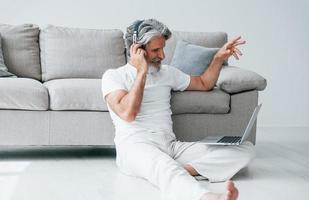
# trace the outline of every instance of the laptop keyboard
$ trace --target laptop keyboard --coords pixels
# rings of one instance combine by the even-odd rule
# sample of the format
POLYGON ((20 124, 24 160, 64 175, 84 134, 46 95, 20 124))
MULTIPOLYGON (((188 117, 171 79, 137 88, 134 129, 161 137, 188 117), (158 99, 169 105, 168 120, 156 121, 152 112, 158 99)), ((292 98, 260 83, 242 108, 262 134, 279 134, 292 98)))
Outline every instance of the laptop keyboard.
POLYGON ((236 143, 240 142, 242 137, 240 136, 224 136, 224 137, 220 139, 217 143, 236 143))

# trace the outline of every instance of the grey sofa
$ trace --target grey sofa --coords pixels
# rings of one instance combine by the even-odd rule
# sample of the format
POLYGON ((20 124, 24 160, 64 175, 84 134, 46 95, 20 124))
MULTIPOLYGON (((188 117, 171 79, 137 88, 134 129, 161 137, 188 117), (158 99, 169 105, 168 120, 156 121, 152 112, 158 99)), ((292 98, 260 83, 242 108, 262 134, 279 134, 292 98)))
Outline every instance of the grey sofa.
MULTIPOLYGON (((100 30, 58 27, 50 25, 41 29, 35 25, 27 24, 17 26, 0 24, 0 30, 4 62, 10 72, 16 74, 19 78, 0 78, 0 145, 109 145, 114 145, 114 128, 101 92, 101 76, 109 68, 115 68, 123 65, 127 62, 122 30, 100 30)), ((254 72, 234 67, 228 66, 223 68, 215 89, 209 92, 189 91, 172 93, 171 106, 173 114, 173 125, 174 131, 179 140, 188 141, 198 140, 208 135, 214 135, 222 133, 241 133, 244 129, 254 108, 258 101, 258 90, 263 90, 266 86, 266 80, 254 72)), ((166 55, 165 64, 170 64, 177 40, 184 39, 194 44, 209 47, 221 47, 227 40, 227 34, 222 32, 186 32, 174 31, 171 39, 167 41, 165 51, 166 55)), ((256 124, 250 140, 255 142, 256 124)))

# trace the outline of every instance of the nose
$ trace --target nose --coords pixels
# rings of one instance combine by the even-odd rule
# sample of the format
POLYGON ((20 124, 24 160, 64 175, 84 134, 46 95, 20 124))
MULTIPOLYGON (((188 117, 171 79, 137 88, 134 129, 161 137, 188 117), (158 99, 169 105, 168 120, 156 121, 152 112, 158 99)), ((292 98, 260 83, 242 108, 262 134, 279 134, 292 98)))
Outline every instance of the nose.
POLYGON ((163 49, 159 51, 158 56, 162 61, 165 57, 165 54, 163 49))

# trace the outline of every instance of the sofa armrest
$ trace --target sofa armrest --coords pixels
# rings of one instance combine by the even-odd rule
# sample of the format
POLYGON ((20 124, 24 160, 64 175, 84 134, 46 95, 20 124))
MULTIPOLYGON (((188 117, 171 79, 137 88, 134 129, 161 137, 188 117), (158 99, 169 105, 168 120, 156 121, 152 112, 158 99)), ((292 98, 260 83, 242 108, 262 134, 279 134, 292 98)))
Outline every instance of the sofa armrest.
POLYGON ((267 82, 265 78, 256 73, 252 71, 247 70, 232 66, 223 66, 223 67, 218 78, 216 85, 222 90, 226 92, 231 94, 234 93, 238 93, 243 91, 254 90, 258 90, 260 91, 265 89, 267 84, 267 82))

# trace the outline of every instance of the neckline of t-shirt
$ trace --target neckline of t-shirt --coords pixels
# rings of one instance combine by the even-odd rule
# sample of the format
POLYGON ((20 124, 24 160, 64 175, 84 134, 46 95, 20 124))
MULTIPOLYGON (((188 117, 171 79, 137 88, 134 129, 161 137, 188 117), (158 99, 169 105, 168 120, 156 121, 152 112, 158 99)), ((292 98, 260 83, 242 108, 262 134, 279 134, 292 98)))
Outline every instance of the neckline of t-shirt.
POLYGON ((127 65, 130 71, 134 72, 136 74, 137 73, 137 69, 132 65, 128 62, 127 65))

